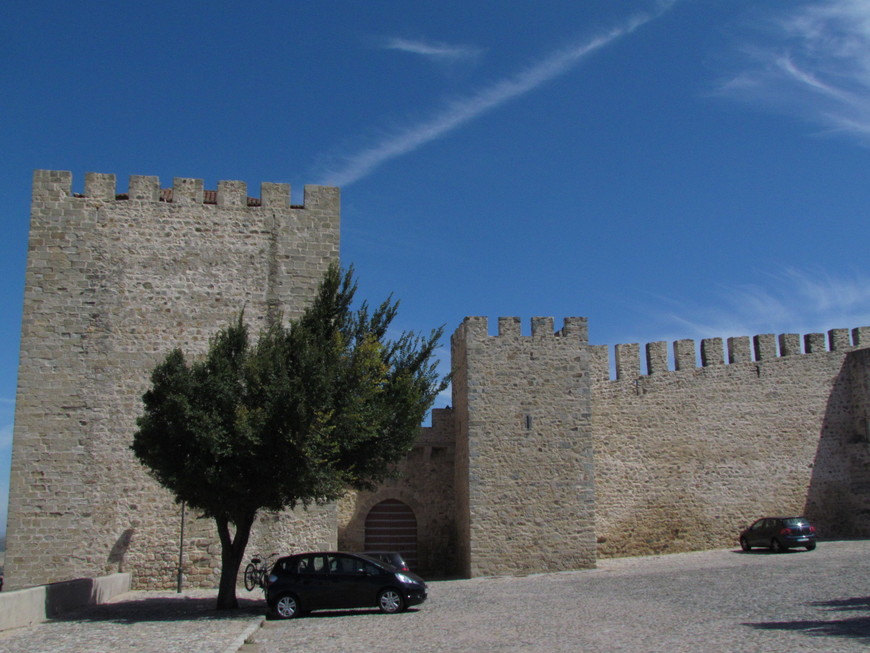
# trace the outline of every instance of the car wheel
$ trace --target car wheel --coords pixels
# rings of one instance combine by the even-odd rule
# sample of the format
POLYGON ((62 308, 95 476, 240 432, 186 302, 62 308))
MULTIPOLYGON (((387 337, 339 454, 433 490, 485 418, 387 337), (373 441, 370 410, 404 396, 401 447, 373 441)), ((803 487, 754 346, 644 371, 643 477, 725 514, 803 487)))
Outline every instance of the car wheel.
POLYGON ((752 547, 751 546, 748 541, 745 537, 741 537, 740 540, 740 545, 743 551, 750 551, 752 547))
POLYGON ((299 616, 301 612, 301 609, 296 599, 291 595, 283 595, 278 600, 275 605, 274 611, 277 616, 282 619, 290 619, 299 616))
POLYGON ((400 612, 404 610, 404 600, 401 594, 396 590, 388 587, 387 589, 381 590, 378 595, 378 606, 382 612, 390 614, 400 612))
POLYGON ((806 548, 807 551, 811 551, 815 549, 816 548, 816 544, 814 543, 809 543, 811 544, 807 544, 805 548, 806 548))
POLYGON ((258 571, 256 567, 251 563, 249 563, 246 568, 244 572, 244 583, 245 587, 248 591, 252 591, 257 583, 256 583, 258 571))
POLYGON ((777 538, 772 539, 770 549, 771 547, 772 552, 777 553, 782 553, 785 549, 781 543, 777 538))

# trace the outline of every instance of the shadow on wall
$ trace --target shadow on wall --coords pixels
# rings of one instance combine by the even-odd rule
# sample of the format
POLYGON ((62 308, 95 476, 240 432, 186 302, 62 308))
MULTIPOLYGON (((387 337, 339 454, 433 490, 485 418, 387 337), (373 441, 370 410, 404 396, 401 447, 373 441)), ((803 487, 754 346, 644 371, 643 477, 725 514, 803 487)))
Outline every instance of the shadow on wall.
POLYGON ((870 348, 851 352, 845 358, 842 368, 834 381, 826 408, 804 511, 806 516, 813 522, 821 538, 870 537, 870 420, 870 348))
POLYGON ((94 584, 93 579, 76 579, 74 580, 51 584, 45 586, 45 614, 49 619, 93 602, 94 584))
POLYGON ((91 607, 85 612, 78 610, 74 612, 55 616, 53 621, 70 621, 84 623, 110 622, 121 624, 153 623, 183 621, 217 621, 263 615, 264 602, 262 598, 250 598, 239 596, 239 610, 216 610, 216 593, 207 597, 200 597, 181 595, 177 597, 153 596, 136 597, 129 600, 117 600, 91 607))
POLYGON ((420 502, 411 492, 394 483, 372 492, 362 492, 356 497, 352 515, 344 526, 340 525, 338 531, 338 545, 340 549, 352 551, 379 550, 397 551, 409 558, 408 543, 391 545, 385 544, 371 545, 371 513, 384 504, 404 504, 416 524, 411 530, 407 519, 393 520, 388 513, 376 517, 386 536, 395 535, 414 537, 412 533, 416 532, 416 542, 409 544, 414 553, 410 557, 417 561, 408 560, 411 570, 429 579, 456 577, 455 544, 454 536, 455 528, 453 522, 434 506, 432 502, 420 502))
POLYGON ((134 531, 133 527, 125 530, 115 543, 110 552, 107 561, 108 566, 113 567, 117 566, 116 572, 124 572, 123 565, 124 559, 129 548, 133 537, 134 531))

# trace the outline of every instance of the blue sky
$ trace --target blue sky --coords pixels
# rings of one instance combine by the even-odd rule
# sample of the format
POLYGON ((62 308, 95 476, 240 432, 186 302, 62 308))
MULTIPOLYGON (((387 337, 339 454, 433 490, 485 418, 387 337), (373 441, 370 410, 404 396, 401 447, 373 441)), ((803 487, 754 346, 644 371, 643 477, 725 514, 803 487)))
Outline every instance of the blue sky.
POLYGON ((291 182, 298 203, 305 183, 338 184, 342 189, 342 262, 357 267, 362 295, 376 302, 392 292, 402 301, 397 327, 425 332, 444 323, 449 334, 466 315, 521 316, 526 330, 531 316, 588 316, 592 344, 814 331, 870 325, 870 270, 861 244, 868 235, 870 144, 870 4, 863 0, 790 1, 754 0, 464 2, 168 2, 128 3, 7 0, 0 12, 0 118, 4 155, 0 158, 2 315, 0 325, 0 525, 5 521, 32 170, 69 169, 80 192, 86 171, 115 173, 122 193, 131 174, 158 175, 166 188, 174 176, 203 178, 210 189, 223 179, 244 179, 255 196, 262 181, 291 182))

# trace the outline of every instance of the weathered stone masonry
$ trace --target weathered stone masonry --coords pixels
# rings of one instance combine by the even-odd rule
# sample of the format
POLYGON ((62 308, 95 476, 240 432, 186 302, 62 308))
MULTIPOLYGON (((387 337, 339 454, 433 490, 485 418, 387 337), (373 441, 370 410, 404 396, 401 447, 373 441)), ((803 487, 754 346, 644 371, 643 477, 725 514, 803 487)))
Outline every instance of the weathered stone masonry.
MULTIPOLYGON (((217 192, 204 190, 202 180, 176 178, 171 189, 160 189, 157 177, 132 176, 127 194, 116 194, 115 175, 87 174, 82 195, 73 195, 70 172, 36 171, 34 181, 11 476, 6 569, 10 588, 127 569, 138 587, 171 584, 178 553, 179 509, 134 460, 129 448, 151 369, 173 346, 189 352, 204 352, 208 339, 242 309, 255 330, 264 324, 268 314, 279 310, 289 317, 298 313, 311 296, 329 262, 337 260, 339 240, 339 194, 336 188, 305 186, 304 206, 291 206, 289 184, 262 184, 260 198, 248 198, 244 182, 219 182, 217 192)), ((334 507, 299 516, 264 515, 251 547, 267 535, 309 546, 334 543, 334 507)), ((213 584, 219 549, 210 522, 188 518, 187 557, 191 584, 213 584)))
POLYGON ((453 478, 455 455, 455 439, 453 411, 449 409, 433 410, 431 427, 422 429, 412 451, 398 467, 398 476, 386 482, 374 492, 351 493, 338 503, 338 543, 341 550, 365 551, 365 521, 371 510, 380 502, 386 500, 398 500, 411 508, 417 520, 417 570, 428 576, 442 577, 455 574, 457 569, 457 548, 455 524, 456 506, 453 478))
POLYGON ((641 374, 638 344, 616 346, 616 380, 609 380, 607 349, 596 346, 593 368, 593 416, 595 444, 597 510, 596 527, 600 555, 607 556, 682 551, 734 545, 737 529, 764 514, 807 514, 823 537, 870 536, 870 459, 867 435, 869 329, 835 329, 826 334, 808 334, 802 341, 797 334, 765 335, 727 339, 727 361, 721 338, 702 340, 699 355, 691 339, 673 342, 673 370, 669 369, 666 342, 649 343, 646 347, 647 374, 641 374))
POLYGON ((552 318, 532 318, 531 336, 521 335, 519 318, 498 318, 498 335, 490 335, 486 317, 466 318, 452 338, 454 407, 437 413, 441 437, 448 440, 452 423, 455 461, 438 485, 453 487, 456 553, 454 572, 471 576, 580 568, 594 565, 597 556, 638 555, 734 546, 738 530, 762 514, 807 514, 824 538, 869 536, 870 528, 870 328, 835 329, 826 334, 766 334, 727 339, 727 364, 722 338, 704 339, 698 352, 692 339, 673 342, 673 368, 665 341, 646 344, 644 372, 638 343, 615 346, 615 379, 611 379, 608 347, 588 345, 586 318, 566 318, 563 329, 554 332, 552 318))
POLYGON ((458 439, 462 442, 463 459, 456 466, 457 505, 460 572, 468 576, 572 569, 592 566, 595 559, 594 513, 595 509, 590 387, 588 378, 589 356, 586 319, 570 318, 560 332, 554 335, 552 318, 535 318, 530 337, 521 336, 518 318, 500 318, 498 336, 490 337, 486 318, 467 318, 453 336, 453 367, 459 396, 454 395, 458 439))
MULTIPOLYGON (((336 505, 304 512, 261 515, 248 553, 291 552, 315 548, 364 549, 367 518, 381 502, 400 503, 412 513, 419 571, 433 575, 515 574, 590 567, 598 557, 682 551, 734 545, 738 528, 764 513, 805 513, 824 537, 870 536, 870 327, 819 334, 718 338, 663 343, 631 344, 615 346, 612 379, 609 348, 589 345, 587 318, 567 318, 557 331, 551 318, 532 318, 530 335, 523 335, 519 318, 499 318, 495 335, 485 317, 468 317, 452 336, 453 408, 436 410, 394 479, 372 492, 352 493, 336 505)), ((139 587, 169 587, 175 580, 179 509, 134 460, 129 447, 151 368, 173 346, 201 353, 211 335, 242 308, 255 328, 282 309, 287 316, 298 314, 338 250, 338 190, 307 186, 303 206, 290 206, 288 185, 263 184, 260 198, 249 198, 241 182, 220 182, 217 191, 205 191, 200 180, 176 179, 171 189, 161 189, 155 177, 131 177, 128 194, 116 194, 114 176, 88 174, 82 196, 72 195, 70 173, 41 171, 35 174, 14 440, 8 529, 7 582, 15 587, 127 569, 139 587)), ((219 550, 210 522, 188 520, 185 569, 189 585, 215 586, 219 550)))

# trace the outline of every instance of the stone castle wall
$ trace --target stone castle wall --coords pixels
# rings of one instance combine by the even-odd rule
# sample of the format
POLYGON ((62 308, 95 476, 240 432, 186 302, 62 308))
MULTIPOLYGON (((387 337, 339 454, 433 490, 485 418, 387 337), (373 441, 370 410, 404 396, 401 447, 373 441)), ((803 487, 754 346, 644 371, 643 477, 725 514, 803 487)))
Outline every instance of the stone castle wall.
POLYGON ((531 336, 522 336, 518 318, 500 318, 497 336, 489 336, 487 318, 467 317, 453 336, 453 376, 457 431, 456 495, 460 573, 471 576, 565 570, 594 566, 595 558, 595 506, 592 425, 587 327, 585 318, 567 318, 563 329, 554 335, 552 318, 533 318, 531 336))
POLYGON ((382 484, 376 491, 352 493, 339 502, 338 529, 338 545, 340 550, 363 551, 365 542, 365 520, 372 507, 386 499, 397 499, 411 508, 416 516, 418 532, 418 566, 413 570, 427 577, 443 577, 454 574, 457 567, 456 544, 454 474, 455 440, 453 409, 434 409, 432 413, 432 425, 423 428, 410 453, 396 468, 396 477, 382 484))
MULTIPOLYGON (((490 335, 486 317, 468 317, 452 335, 453 409, 436 410, 395 478, 373 492, 353 493, 336 505, 258 517, 247 553, 265 555, 323 548, 363 549, 367 513, 382 500, 398 500, 411 508, 417 521, 419 570, 433 576, 529 573, 593 567, 597 556, 639 555, 735 545, 738 529, 765 513, 803 513, 815 522, 821 537, 870 536, 870 328, 832 330, 827 334, 760 336, 673 343, 672 357, 665 342, 647 344, 643 371, 639 344, 616 345, 611 379, 608 348, 588 345, 587 318, 568 317, 558 332, 551 318, 532 318, 531 335, 522 335, 519 318, 498 318, 498 335, 490 335)), ((10 588, 130 570, 136 587, 172 587, 175 581, 181 511, 135 460, 129 449, 151 369, 172 347, 203 353, 211 336, 242 310, 255 331, 270 319, 299 315, 329 264, 339 256, 339 190, 307 185, 302 206, 291 206, 289 185, 263 183, 259 198, 250 198, 242 182, 219 182, 217 191, 205 191, 201 179, 175 179, 172 189, 161 189, 156 177, 131 177, 128 193, 117 194, 114 175, 88 174, 81 194, 74 194, 69 172, 36 171, 34 182, 11 477, 5 578, 10 588)), ((187 585, 215 586, 220 549, 211 521, 187 518, 185 544, 187 585)))
POLYGON ((585 318, 567 318, 563 330, 553 333, 553 318, 533 318, 531 337, 520 335, 519 318, 499 318, 499 336, 489 336, 486 318, 467 318, 453 336, 453 376, 458 572, 468 576, 536 571, 584 567, 601 557, 653 554, 734 546, 740 529, 762 514, 806 514, 824 537, 870 536, 870 328, 804 335, 790 334, 703 340, 698 351, 693 340, 674 341, 671 364, 667 342, 649 343, 644 349, 644 372, 639 344, 616 345, 613 380, 607 346, 588 346, 585 318))
MULTIPOLYGON (((271 315, 296 316, 311 296, 330 262, 337 260, 339 240, 339 194, 336 188, 306 186, 303 206, 291 206, 289 184, 262 184, 260 198, 249 198, 244 182, 219 182, 217 192, 204 190, 202 180, 175 178, 172 189, 160 189, 157 177, 131 176, 128 193, 118 194, 114 175, 87 174, 83 194, 73 194, 70 172, 36 171, 34 179, 11 474, 6 565, 7 586, 13 588, 120 571, 132 571, 135 586, 172 586, 179 545, 179 507, 144 471, 129 449, 151 369, 175 346, 193 354, 205 351, 209 338, 242 310, 255 333, 271 315)), ((289 542, 301 548, 335 544, 335 507, 328 507, 297 516, 261 515, 251 546, 266 553, 289 542)), ((187 518, 186 556, 192 576, 189 583, 214 585, 220 551, 211 522, 187 518)))
POLYGON ((693 340, 676 341, 673 346, 673 370, 669 368, 666 342, 652 343, 646 347, 647 374, 641 374, 638 344, 616 346, 616 380, 610 380, 607 348, 594 347, 592 408, 595 440, 597 513, 596 528, 601 556, 634 555, 734 546, 739 530, 761 515, 805 514, 816 526, 821 537, 867 536, 870 532, 870 473, 867 442, 868 366, 870 332, 865 327, 850 333, 843 329, 805 336, 803 350, 796 334, 729 338, 727 364, 721 338, 702 341, 699 358, 693 340))

